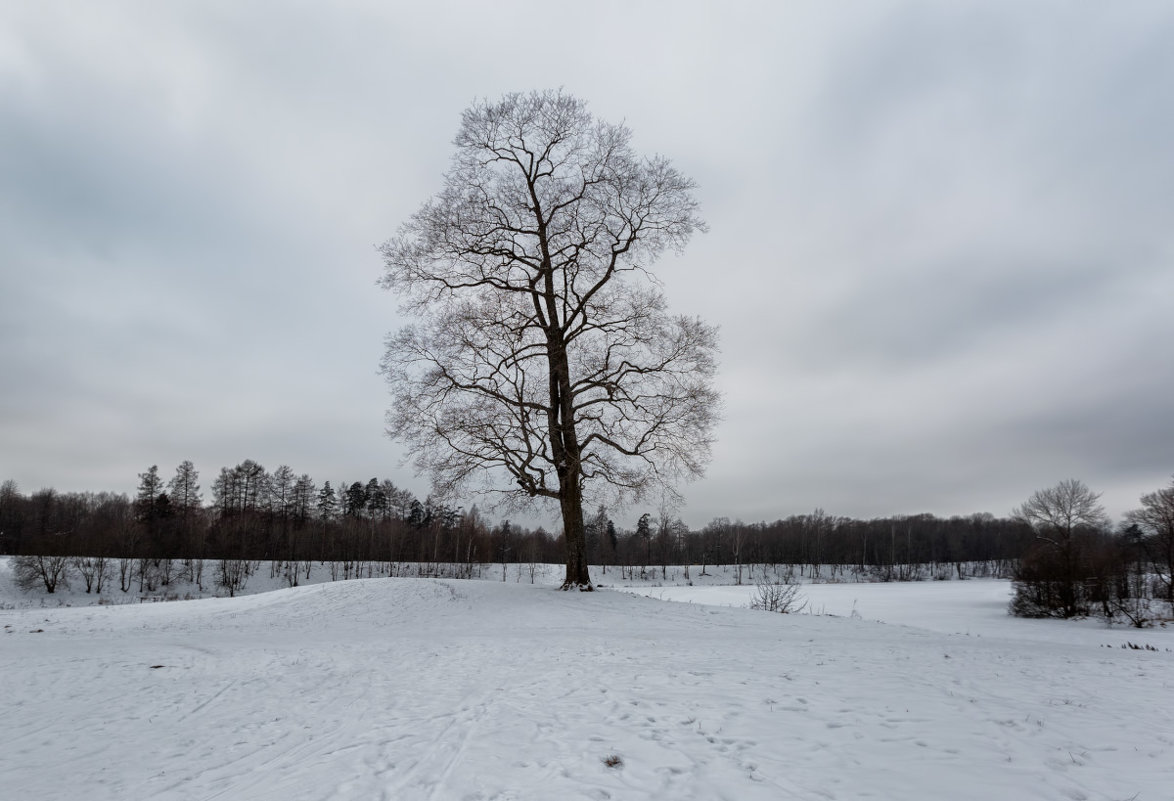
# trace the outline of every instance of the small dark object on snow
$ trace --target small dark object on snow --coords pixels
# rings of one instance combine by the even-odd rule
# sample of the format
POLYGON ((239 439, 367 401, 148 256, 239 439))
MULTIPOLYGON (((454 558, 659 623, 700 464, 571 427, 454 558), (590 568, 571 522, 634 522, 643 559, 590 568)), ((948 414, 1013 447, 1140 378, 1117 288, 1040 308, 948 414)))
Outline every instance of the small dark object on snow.
POLYGON ((605 765, 610 768, 618 768, 624 765, 622 758, 618 755, 613 754, 606 757, 602 760, 605 765))

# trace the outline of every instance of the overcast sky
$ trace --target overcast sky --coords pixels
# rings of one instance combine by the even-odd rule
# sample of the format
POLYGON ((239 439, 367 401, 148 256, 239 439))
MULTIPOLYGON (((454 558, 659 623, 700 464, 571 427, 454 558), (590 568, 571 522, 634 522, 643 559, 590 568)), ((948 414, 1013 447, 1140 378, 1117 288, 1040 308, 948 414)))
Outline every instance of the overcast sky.
MULTIPOLYGON (((385 476, 423 496, 428 485, 401 465, 403 450, 383 435, 387 391, 377 371, 385 334, 399 326, 396 298, 374 286, 383 266, 375 249, 441 184, 461 112, 473 99, 558 86, 585 99, 600 118, 629 124, 638 150, 665 155, 694 180, 710 231, 658 265, 672 308, 721 325, 725 416, 707 478, 685 488, 684 520, 697 527, 718 516, 766 521, 819 508, 841 515, 1008 513, 1033 491, 1073 476, 1089 483, 1116 517, 1174 474, 1174 6, 1168 3, 964 2, 429 2, 7 2, 0 5, 0 472, 25 490, 133 492, 138 474, 155 463, 166 478, 184 458, 196 462, 206 493, 219 469, 248 459, 339 483, 385 476)), ((644 509, 615 515, 627 527, 644 509)))

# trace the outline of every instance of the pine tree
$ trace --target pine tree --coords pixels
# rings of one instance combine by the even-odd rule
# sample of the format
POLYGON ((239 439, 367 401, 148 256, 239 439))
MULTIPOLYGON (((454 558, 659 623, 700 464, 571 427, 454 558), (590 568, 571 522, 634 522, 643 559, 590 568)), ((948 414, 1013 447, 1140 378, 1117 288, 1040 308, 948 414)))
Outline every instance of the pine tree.
POLYGON ((158 473, 158 465, 152 465, 146 472, 138 474, 139 480, 135 503, 136 518, 141 522, 153 522, 159 515, 158 501, 163 491, 163 483, 158 473))
POLYGON ((191 461, 186 459, 177 467, 174 477, 169 481, 167 486, 172 510, 176 516, 186 521, 200 509, 202 500, 198 481, 199 475, 191 461))
POLYGON ((337 500, 335 492, 329 481, 325 481, 323 486, 318 495, 317 507, 318 517, 324 522, 332 520, 335 516, 337 512, 337 500))

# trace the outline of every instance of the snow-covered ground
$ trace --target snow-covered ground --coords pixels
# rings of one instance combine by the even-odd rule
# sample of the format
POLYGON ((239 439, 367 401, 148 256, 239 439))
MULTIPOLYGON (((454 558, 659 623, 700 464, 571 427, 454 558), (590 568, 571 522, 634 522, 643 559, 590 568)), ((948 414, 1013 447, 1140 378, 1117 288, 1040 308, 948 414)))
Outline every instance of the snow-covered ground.
MULTIPOLYGON (((1118 646, 1129 642, 1142 646, 1150 644, 1174 649, 1174 629, 1162 627, 1139 629, 1119 624, 1109 626, 1100 618, 1064 621, 1008 618, 1008 607, 1012 594, 1011 582, 1005 580, 973 579, 964 581, 922 582, 803 584, 797 595, 804 613, 850 617, 948 634, 1053 643, 1118 646)), ((733 607, 748 607, 755 594, 755 586, 641 586, 637 584, 618 588, 625 591, 665 600, 733 607)))
POLYGON ((514 582, 398 578, 326 583, 235 598, 149 604, 0 609, 0 798, 100 799, 667 799, 1071 799, 1157 801, 1174 797, 1174 628, 1137 631, 1098 624, 1016 620, 1005 615, 1006 582, 987 581, 805 586, 812 614, 782 616, 742 608, 752 587, 645 587, 681 604, 612 590, 580 595, 514 582), (1127 641, 1151 644, 1157 651, 1120 648, 1127 641))

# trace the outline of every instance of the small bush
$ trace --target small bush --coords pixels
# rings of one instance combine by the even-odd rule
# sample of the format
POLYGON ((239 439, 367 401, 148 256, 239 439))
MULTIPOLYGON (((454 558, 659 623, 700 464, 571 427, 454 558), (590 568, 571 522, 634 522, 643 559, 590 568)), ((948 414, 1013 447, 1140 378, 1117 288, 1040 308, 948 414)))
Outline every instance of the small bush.
POLYGON ((755 584, 755 593, 751 601, 750 608, 783 614, 792 613, 797 613, 806 607, 806 601, 799 596, 800 585, 787 578, 772 581, 760 580, 755 584))

